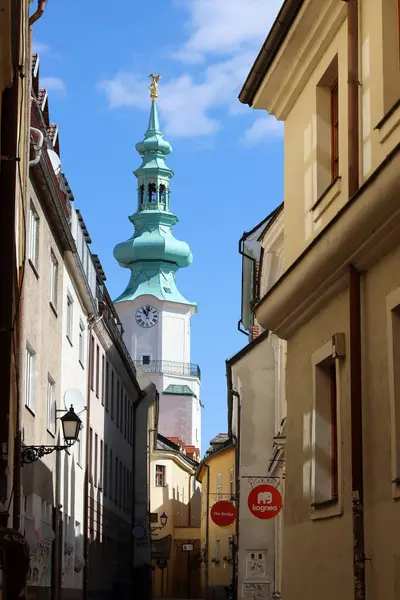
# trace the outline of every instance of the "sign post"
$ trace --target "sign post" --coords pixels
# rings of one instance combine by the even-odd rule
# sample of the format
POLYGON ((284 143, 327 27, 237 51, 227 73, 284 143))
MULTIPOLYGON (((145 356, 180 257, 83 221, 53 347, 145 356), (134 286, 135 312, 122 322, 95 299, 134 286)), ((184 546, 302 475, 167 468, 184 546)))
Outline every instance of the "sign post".
POLYGON ((274 518, 279 514, 282 508, 282 497, 279 491, 274 487, 268 484, 261 484, 254 488, 250 493, 248 497, 248 507, 251 513, 256 517, 263 520, 274 518))

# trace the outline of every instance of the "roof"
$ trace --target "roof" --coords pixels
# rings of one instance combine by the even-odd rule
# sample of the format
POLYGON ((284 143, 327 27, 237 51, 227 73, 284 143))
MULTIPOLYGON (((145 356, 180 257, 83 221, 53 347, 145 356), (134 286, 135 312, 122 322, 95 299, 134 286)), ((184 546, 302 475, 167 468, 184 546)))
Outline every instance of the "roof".
POLYGON ((239 94, 239 100, 244 104, 251 106, 262 82, 267 74, 285 39, 305 0, 285 0, 271 29, 253 65, 239 94))
POLYGON ((214 450, 211 448, 209 448, 201 462, 199 464, 196 473, 196 479, 198 480, 200 474, 203 468, 207 463, 208 460, 226 451, 227 450, 235 448, 235 440, 227 434, 218 434, 215 439, 223 439, 219 437, 223 435, 226 440, 221 446, 214 450))
POLYGON ((219 444, 224 443, 229 440, 229 435, 226 433, 218 433, 210 442, 211 445, 215 444, 219 444))
POLYGON ((157 441, 156 450, 171 452, 175 452, 192 467, 197 467, 199 462, 192 458, 194 454, 196 449, 192 446, 188 446, 189 449, 193 448, 195 450, 193 452, 185 453, 185 446, 179 438, 175 437, 169 438, 165 437, 158 433, 157 436, 157 441))
POLYGON ((284 208, 284 202, 282 202, 274 211, 270 216, 270 218, 268 222, 258 238, 258 241, 261 242, 263 238, 273 224, 284 208))
POLYGON ((189 386, 185 385, 180 385, 170 384, 163 392, 164 394, 179 395, 195 396, 194 392, 191 390, 189 386))

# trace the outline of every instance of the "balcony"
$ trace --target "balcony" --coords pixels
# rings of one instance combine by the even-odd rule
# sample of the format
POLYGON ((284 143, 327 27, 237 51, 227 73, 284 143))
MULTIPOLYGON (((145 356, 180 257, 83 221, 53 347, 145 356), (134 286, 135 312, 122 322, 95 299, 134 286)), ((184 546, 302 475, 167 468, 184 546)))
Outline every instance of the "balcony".
POLYGON ((151 361, 145 365, 140 361, 135 361, 135 363, 144 373, 163 374, 180 376, 197 377, 199 380, 201 376, 200 368, 198 365, 190 363, 183 363, 171 361, 151 361))

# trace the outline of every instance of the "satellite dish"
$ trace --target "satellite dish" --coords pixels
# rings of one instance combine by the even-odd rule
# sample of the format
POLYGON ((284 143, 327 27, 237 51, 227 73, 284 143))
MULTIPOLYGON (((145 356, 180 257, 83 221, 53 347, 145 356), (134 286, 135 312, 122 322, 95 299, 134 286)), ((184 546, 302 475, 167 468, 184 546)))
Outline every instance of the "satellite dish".
POLYGON ((60 159, 58 155, 54 150, 48 149, 47 151, 54 171, 56 175, 58 175, 61 169, 61 163, 60 159))
POLYGON ((72 404, 75 413, 78 415, 84 411, 86 407, 84 398, 80 390, 75 388, 70 388, 65 391, 64 396, 64 406, 66 410, 69 410, 72 404))

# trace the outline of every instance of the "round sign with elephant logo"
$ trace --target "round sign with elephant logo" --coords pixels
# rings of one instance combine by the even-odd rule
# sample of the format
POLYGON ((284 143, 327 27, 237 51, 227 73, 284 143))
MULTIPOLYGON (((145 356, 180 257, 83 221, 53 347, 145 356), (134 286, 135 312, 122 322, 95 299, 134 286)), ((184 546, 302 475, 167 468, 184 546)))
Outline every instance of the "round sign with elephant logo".
POLYGON ((254 488, 250 493, 248 497, 248 506, 251 513, 256 517, 264 520, 276 517, 280 512, 282 508, 282 497, 279 491, 273 486, 266 484, 261 484, 254 488))

